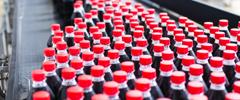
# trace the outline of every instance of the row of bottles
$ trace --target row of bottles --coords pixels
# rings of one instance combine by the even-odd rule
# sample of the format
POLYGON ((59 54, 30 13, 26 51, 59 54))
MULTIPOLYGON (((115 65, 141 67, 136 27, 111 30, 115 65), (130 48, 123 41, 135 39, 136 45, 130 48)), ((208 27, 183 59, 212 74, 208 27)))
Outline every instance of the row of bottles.
POLYGON ((213 22, 204 22, 204 30, 199 28, 194 22, 185 17, 179 17, 178 23, 170 19, 168 13, 162 12, 159 15, 159 21, 156 21, 155 10, 151 8, 147 10, 139 3, 133 3, 132 1, 118 0, 79 0, 70 2, 63 5, 66 6, 62 11, 65 12, 64 19, 67 23, 63 31, 60 24, 51 24, 51 35, 47 44, 48 47, 44 49, 44 59, 41 70, 32 70, 32 89, 30 98, 36 100, 40 98, 55 100, 82 100, 80 99, 89 100, 136 100, 153 100, 157 99, 190 100, 238 100, 240 93, 240 84, 239 79, 240 69, 239 54, 240 28, 234 28, 228 31, 228 20, 223 19, 219 21, 219 27, 213 26, 213 22))

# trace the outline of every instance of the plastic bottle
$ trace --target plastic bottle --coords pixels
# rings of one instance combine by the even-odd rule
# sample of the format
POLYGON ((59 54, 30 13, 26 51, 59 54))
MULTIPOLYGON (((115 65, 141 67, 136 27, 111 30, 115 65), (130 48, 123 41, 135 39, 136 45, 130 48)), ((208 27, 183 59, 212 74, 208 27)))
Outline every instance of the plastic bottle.
POLYGON ((81 52, 80 52, 82 56, 83 52, 90 52, 90 41, 88 40, 83 40, 81 41, 80 41, 79 45, 80 43, 81 52))
POLYGON ((104 56, 107 56, 108 51, 111 49, 110 44, 110 38, 108 37, 101 37, 100 40, 100 44, 104 46, 104 56))
POLYGON ((191 81, 193 82, 189 82, 187 86, 188 92, 188 98, 191 98, 191 96, 198 95, 204 95, 204 86, 201 82, 197 81, 191 81))
POLYGON ((156 74, 156 70, 153 68, 148 68, 142 71, 142 77, 150 80, 151 88, 150 92, 153 98, 156 99, 160 97, 163 97, 163 95, 162 91, 159 87, 156 82, 156 77, 157 79, 156 74))
POLYGON ((83 60, 81 59, 75 59, 70 62, 70 66, 75 69, 76 73, 76 79, 77 81, 77 77, 81 75, 85 74, 83 70, 83 60))
POLYGON ((87 31, 90 32, 90 29, 89 28, 93 26, 95 26, 95 25, 92 19, 92 15, 89 11, 88 13, 85 13, 84 18, 85 16, 85 20, 87 27, 87 31))
POLYGON ((139 47, 134 47, 131 49, 131 53, 132 57, 131 59, 134 63, 135 68, 134 66, 135 72, 134 73, 137 79, 138 78, 142 76, 138 73, 140 69, 138 68, 140 68, 140 64, 139 63, 140 57, 142 54, 143 53, 141 48, 139 47))
POLYGON ((33 70, 32 73, 32 83, 33 81, 32 85, 30 97, 29 99, 33 99, 34 94, 39 91, 47 91, 49 93, 50 97, 47 98, 51 99, 50 98, 54 100, 55 98, 55 96, 51 89, 49 88, 45 80, 46 80, 45 74, 43 70, 37 69, 35 70, 33 70))
POLYGON ((61 80, 58 75, 57 75, 55 71, 56 71, 56 66, 54 61, 45 61, 47 62, 43 62, 42 67, 46 74, 46 82, 47 84, 55 95, 57 95, 57 93, 61 85, 61 80))
POLYGON ((125 51, 125 43, 122 41, 116 41, 114 45, 114 48, 119 51, 120 58, 119 59, 120 62, 127 61, 129 61, 130 60, 125 51))
POLYGON ((101 22, 105 21, 103 19, 103 15, 105 12, 104 7, 104 3, 98 3, 98 17, 101 22))
POLYGON ((69 56, 69 60, 71 61, 75 59, 81 59, 80 56, 80 47, 74 46, 68 48, 69 56))
POLYGON ((170 98, 174 100, 187 100, 187 93, 185 89, 185 73, 180 71, 174 71, 171 76, 170 79, 171 86, 169 87, 171 87, 170 92, 170 98))
POLYGON ((65 68, 69 67, 68 60, 69 62, 69 55, 65 53, 60 53, 55 56, 56 57, 57 67, 56 72, 59 77, 62 78, 61 76, 61 72, 63 68, 65 68))
POLYGON ((98 63, 98 65, 100 65, 104 67, 105 69, 104 70, 105 72, 104 77, 105 81, 112 81, 113 80, 112 73, 110 66, 111 66, 110 59, 109 57, 101 57, 103 58, 99 58, 98 63))
POLYGON ((94 53, 94 63, 97 64, 98 64, 100 58, 104 57, 104 46, 102 45, 94 45, 92 49, 94 53))
POLYGON ((196 52, 198 50, 200 50, 202 45, 206 43, 208 43, 208 39, 207 35, 198 35, 197 37, 197 41, 195 42, 198 42, 194 44, 196 44, 193 51, 196 52))
POLYGON ((180 16, 178 19, 178 26, 184 30, 186 21, 188 20, 188 18, 183 16, 180 16))
POLYGON ((111 65, 111 67, 110 67, 113 73, 114 72, 118 70, 120 70, 120 66, 119 57, 119 51, 115 49, 111 50, 108 51, 108 56, 111 60, 110 59, 111 65))
POLYGON ((113 81, 108 81, 110 82, 105 82, 103 86, 103 89, 104 93, 108 95, 110 100, 119 100, 119 95, 118 97, 119 91, 119 86, 118 88, 119 84, 117 82, 113 81))
POLYGON ((164 50, 164 45, 162 44, 155 44, 153 48, 153 54, 154 52, 153 57, 153 62, 152 67, 155 68, 156 72, 157 75, 155 76, 159 76, 160 70, 159 72, 159 67, 160 63, 162 60, 162 53, 164 50))
POLYGON ((213 22, 205 22, 203 23, 204 29, 205 36, 206 34, 209 38, 210 34, 210 28, 213 26, 213 22))
POLYGON ((97 25, 97 24, 99 21, 98 14, 98 10, 93 9, 90 11, 92 15, 92 19, 95 25, 97 25))
POLYGON ((92 80, 93 80, 92 76, 88 75, 80 75, 77 79, 78 83, 78 87, 79 86, 83 88, 84 95, 84 99, 82 100, 91 100, 91 97, 96 93, 93 92, 92 85, 93 87, 92 83, 93 85, 92 80))
POLYGON ((224 100, 226 92, 225 87, 225 82, 226 78, 224 77, 226 77, 224 73, 222 72, 212 72, 210 78, 211 84, 210 88, 206 94, 207 94, 209 100, 224 100))
POLYGON ((174 63, 177 68, 177 70, 182 70, 182 59, 186 56, 188 55, 188 46, 185 45, 181 45, 177 47, 177 57, 174 61, 174 63))
POLYGON ((239 62, 239 59, 237 55, 238 49, 238 48, 237 44, 233 43, 229 43, 227 44, 226 45, 226 50, 233 50, 235 53, 235 62, 239 62))
POLYGON ((103 18, 106 26, 106 31, 109 37, 110 36, 111 36, 113 28, 114 28, 112 23, 111 20, 111 15, 109 14, 103 14, 103 18))
POLYGON ((66 42, 62 41, 61 42, 57 42, 56 46, 57 54, 62 53, 68 53, 67 50, 67 46, 66 42))
POLYGON ((129 89, 127 83, 127 72, 119 70, 120 71, 115 71, 113 74, 113 80, 119 84, 118 88, 119 86, 119 88, 120 94, 119 92, 119 97, 121 100, 125 100, 126 98, 126 94, 129 89))
POLYGON ((52 47, 53 46, 52 42, 52 38, 54 35, 55 31, 59 31, 60 29, 60 25, 58 24, 52 24, 51 27, 51 35, 48 40, 47 45, 48 47, 52 47))
POLYGON ((83 100, 84 96, 83 92, 85 92, 82 90, 84 89, 78 86, 71 86, 73 87, 69 87, 67 90, 67 100, 83 100))
MULTIPOLYGON (((225 37, 221 37, 219 40, 219 48, 215 48, 217 47, 215 45, 214 51, 215 49, 214 56, 218 56, 222 57, 223 56, 223 52, 226 48, 226 44, 230 43, 230 39, 225 37)), ((216 41, 216 40, 215 39, 215 41, 216 41)))
POLYGON ((42 62, 49 61, 55 61, 55 52, 54 48, 44 48, 43 54, 44 56, 44 61, 42 62))
POLYGON ((224 32, 226 37, 230 38, 230 33, 228 28, 228 24, 229 24, 227 19, 220 19, 219 22, 219 30, 223 32, 224 32))
POLYGON ((74 28, 75 31, 79 29, 78 27, 78 23, 83 22, 83 19, 81 18, 75 18, 73 19, 74 23, 74 26, 73 24, 74 28))
POLYGON ((45 91, 37 91, 39 92, 35 92, 32 96, 33 97, 32 100, 51 100, 49 92, 45 91))
POLYGON ((101 33, 102 31, 102 35, 105 37, 109 35, 106 33, 106 26, 104 22, 97 22, 96 26, 97 25, 99 28, 101 33))
POLYGON ((92 33, 93 37, 93 42, 92 46, 95 45, 99 45, 100 43, 100 39, 102 36, 102 32, 99 31, 97 32, 92 33))
MULTIPOLYGON (((183 56, 181 63, 182 68, 181 69, 185 74, 186 75, 186 79, 190 78, 189 77, 189 70, 191 65, 195 64, 195 60, 194 57, 190 56, 183 56)), ((187 82, 186 81, 186 83, 187 83, 187 82)))
POLYGON ((77 84, 76 80, 75 79, 76 76, 74 75, 76 74, 74 69, 70 67, 71 68, 64 68, 61 73, 62 75, 62 83, 60 88, 59 89, 57 97, 58 100, 65 100, 67 97, 67 90, 69 87, 76 86, 77 84))
MULTIPOLYGON (((172 41, 175 43, 171 43, 174 45, 172 45, 173 47, 173 51, 176 52, 177 52, 177 47, 182 45, 182 41, 185 39, 185 35, 182 33, 176 33, 178 34, 174 34, 174 40, 176 41, 172 41)), ((177 53, 175 53, 175 56, 177 56, 177 53)))
POLYGON ((158 77, 157 81, 158 85, 162 91, 164 96, 166 97, 170 97, 170 84, 169 86, 170 82, 170 77, 172 73, 173 69, 173 62, 169 61, 162 61, 160 64, 160 75, 158 77))
POLYGON ((232 28, 230 31, 230 38, 231 42, 237 42, 237 35, 240 34, 240 29, 236 28, 232 28))
MULTIPOLYGON (((210 32, 210 36, 209 34, 210 39, 209 40, 211 41, 208 41, 212 44, 214 44, 215 38, 214 40, 215 35, 214 34, 219 31, 219 28, 215 26, 211 26, 209 30, 210 32)), ((215 46, 212 47, 215 48, 215 46)))
POLYGON ((143 96, 141 91, 137 90, 131 90, 127 92, 126 95, 126 100, 143 100, 143 96))
POLYGON ((140 65, 139 72, 137 72, 138 74, 136 75, 140 75, 141 78, 142 75, 142 71, 148 68, 151 68, 152 62, 152 57, 149 55, 141 55, 140 58, 139 63, 140 61, 140 65))
POLYGON ((150 80, 149 80, 145 78, 138 78, 136 81, 135 86, 136 90, 138 90, 142 92, 143 94, 143 96, 144 100, 153 100, 153 97, 152 99, 150 91, 151 85, 150 84, 150 80))
POLYGON ((83 37, 87 40, 91 40, 91 38, 89 33, 87 29, 88 25, 87 27, 86 22, 80 22, 77 24, 78 28, 79 29, 83 31, 84 31, 84 36, 86 37, 83 37))
POLYGON ((160 43, 164 44, 164 50, 170 50, 173 49, 169 47, 170 45, 170 39, 167 37, 163 37, 161 38, 160 39, 160 43))
POLYGON ((91 67, 95 65, 94 62, 94 53, 90 51, 85 51, 87 52, 82 52, 83 66, 84 66, 83 71, 84 69, 84 73, 89 75, 90 73, 91 67))
POLYGON ((67 26, 65 27, 65 31, 66 37, 65 35, 65 40, 68 46, 69 47, 74 46, 74 39, 73 41, 74 35, 74 27, 72 26, 67 26))
POLYGON ((104 67, 100 65, 96 65, 92 67, 91 70, 91 74, 93 78, 93 89, 96 94, 104 92, 103 91, 104 77, 104 67))
POLYGON ((134 89, 135 85, 134 87, 136 77, 135 76, 133 72, 134 72, 134 63, 130 61, 124 61, 126 62, 122 62, 121 65, 121 70, 125 71, 126 73, 127 71, 127 84, 129 88, 130 89, 134 89))
POLYGON ((84 13, 81 8, 82 8, 83 5, 81 3, 77 2, 75 4, 74 2, 74 6, 73 4, 74 8, 73 13, 71 17, 71 19, 77 18, 81 18, 84 17, 84 13))
MULTIPOLYGON (((168 50, 164 50, 162 53, 162 61, 168 61, 173 62, 174 60, 174 55, 172 51, 168 50)), ((173 64, 173 69, 176 70, 177 70, 177 69, 174 63, 173 64)))
POLYGON ((132 36, 130 35, 123 35, 122 37, 122 41, 126 42, 125 43, 125 51, 129 58, 133 58, 131 57, 132 55, 131 54, 131 50, 133 46, 132 45, 132 36))

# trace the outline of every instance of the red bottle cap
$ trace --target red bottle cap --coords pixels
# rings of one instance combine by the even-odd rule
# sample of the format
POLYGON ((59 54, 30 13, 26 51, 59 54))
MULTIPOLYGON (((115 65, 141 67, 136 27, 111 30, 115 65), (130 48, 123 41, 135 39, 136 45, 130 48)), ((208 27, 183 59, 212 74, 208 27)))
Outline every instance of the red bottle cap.
POLYGON ((164 45, 160 43, 161 44, 154 44, 153 51, 156 52, 163 52, 164 50, 164 45))
POLYGON ((133 28, 134 28, 140 24, 136 21, 132 22, 130 22, 130 27, 133 28))
POLYGON ((35 81, 43 81, 45 79, 45 75, 44 71, 40 69, 35 69, 37 70, 33 70, 32 73, 32 80, 35 81))
POLYGON ((215 39, 220 40, 220 38, 225 37, 225 33, 223 32, 215 32, 215 39))
POLYGON ((211 83, 216 84, 221 84, 225 83, 225 77, 226 77, 224 73, 225 72, 212 72, 210 77, 211 83))
POLYGON ((49 92, 45 91, 38 91, 34 93, 33 94, 32 100, 51 100, 50 97, 50 96, 49 92))
POLYGON ((198 59, 204 60, 209 58, 209 54, 207 50, 197 50, 197 54, 196 54, 198 59))
POLYGON ((145 47, 149 44, 148 43, 146 39, 137 39, 136 43, 137 41, 136 45, 139 47, 145 47))
POLYGON ((104 94, 96 94, 92 96, 91 99, 92 100, 109 100, 109 99, 108 95, 104 94))
POLYGON ((218 68, 222 68, 223 66, 223 58, 221 57, 211 57, 210 59, 210 63, 211 67, 218 68))
POLYGON ((124 33, 125 29, 124 25, 115 25, 115 29, 118 29, 123 31, 124 33))
POLYGON ((52 48, 48 47, 50 48, 45 48, 43 54, 44 52, 44 56, 51 57, 55 55, 55 51, 54 48, 52 48))
POLYGON ((112 35, 115 37, 119 37, 122 36, 122 30, 116 29, 112 31, 112 35))
POLYGON ((74 23, 76 24, 84 21, 83 20, 82 18, 81 18, 74 18, 74 23))
POLYGON ((221 37, 219 41, 219 44, 222 46, 226 46, 226 44, 230 43, 230 39, 226 37, 221 37))
POLYGON ((151 68, 148 68, 142 71, 142 77, 144 78, 148 78, 146 79, 152 80, 156 78, 156 70, 155 69, 150 67, 151 68))
POLYGON ((138 56, 142 55, 143 50, 141 49, 143 48, 137 47, 132 47, 131 51, 131 55, 134 56, 138 56))
POLYGON ((101 37, 100 39, 100 43, 103 45, 107 45, 110 44, 110 38, 108 37, 101 37))
POLYGON ((219 21, 219 26, 224 27, 228 26, 228 20, 226 19, 222 19, 220 20, 219 21))
POLYGON ((126 95, 126 100, 143 100, 143 93, 141 91, 137 90, 131 90, 127 92, 126 95))
POLYGON ((73 79, 74 78, 76 74, 75 69, 74 69, 70 67, 66 68, 63 68, 61 74, 63 79, 68 80, 73 79))
POLYGON ((74 31, 74 27, 72 26, 66 26, 65 28, 65 32, 68 33, 73 33, 74 31))
POLYGON ((153 29, 157 27, 158 27, 158 23, 156 22, 151 22, 149 25, 150 29, 154 30, 153 29))
POLYGON ((93 39, 96 40, 100 40, 100 39, 102 36, 102 32, 94 32, 93 35, 93 39))
POLYGON ((68 100, 79 100, 83 98, 84 96, 83 92, 84 92, 83 88, 82 88, 78 86, 71 86, 73 87, 69 87, 67 90, 67 97, 68 99, 66 100, 70 99, 68 100))
POLYGON ((150 88, 150 80, 149 80, 145 78, 138 78, 135 82, 135 86, 137 87, 134 87, 138 90, 142 91, 143 92, 148 91, 150 88))
POLYGON ((177 34, 183 34, 183 30, 180 28, 175 28, 173 32, 174 34, 175 37, 177 34))
POLYGON ((179 23, 185 24, 185 23, 188 19, 189 18, 185 17, 182 16, 178 18, 179 23))
POLYGON ((205 43, 201 45, 201 49, 206 50, 211 53, 213 50, 212 44, 208 43, 205 43))
POLYGON ((172 24, 176 25, 174 20, 167 20, 166 24, 168 25, 172 24))
POLYGON ((233 91, 237 93, 240 93, 240 81, 235 81, 233 85, 233 91))
POLYGON ((194 25, 194 22, 190 20, 187 20, 185 23, 185 27, 189 27, 190 25, 194 25))
POLYGON ((231 60, 235 59, 235 55, 236 55, 234 51, 232 50, 224 50, 223 53, 223 58, 226 60, 231 60))
POLYGON ((135 27, 135 31, 140 30, 140 31, 144 31, 144 27, 141 25, 139 25, 135 27))
POLYGON ((84 35, 84 31, 79 29, 79 30, 74 31, 74 35, 76 36, 77 35, 84 35))
POLYGON ((128 12, 129 10, 130 9, 126 6, 125 6, 121 8, 122 12, 128 12))
POLYGON ((156 33, 162 33, 162 28, 160 27, 155 27, 154 29, 153 27, 153 32, 156 33))
POLYGON ((109 14, 104 14, 103 17, 104 20, 110 20, 111 19, 111 15, 109 14))
POLYGON ((85 89, 86 88, 90 88, 88 87, 92 86, 92 81, 93 79, 91 75, 81 75, 77 78, 78 82, 78 85, 81 87, 85 89))
POLYGON ((109 50, 108 53, 108 57, 111 59, 115 59, 119 58, 119 51, 115 49, 111 50, 109 50))
POLYGON ((134 70, 134 63, 130 61, 124 61, 126 62, 122 62, 121 65, 121 70, 122 70, 128 73, 132 73, 134 70))
POLYGON ((113 21, 113 22, 115 26, 119 25, 123 25, 123 21, 118 19, 116 20, 113 21))
POLYGON ((84 51, 86 52, 82 52, 82 57, 83 61, 92 61, 94 58, 94 53, 90 51, 84 51))
POLYGON ((77 1, 79 2, 74 3, 73 7, 74 5, 74 8, 80 8, 82 6, 82 2, 81 2, 77 1))
POLYGON ((116 41, 114 44, 114 48, 120 51, 120 50, 124 50, 125 48, 125 42, 121 41, 116 41))
POLYGON ((58 63, 66 63, 69 59, 69 55, 65 53, 58 53, 60 54, 56 54, 56 59, 58 63))
POLYGON ((160 43, 164 44, 164 46, 169 46, 170 44, 170 39, 167 37, 163 37, 161 38, 160 39, 160 43))
POLYGON ((150 8, 147 10, 149 14, 154 14, 155 13, 155 9, 150 8))
POLYGON ((209 29, 208 30, 213 26, 213 23, 211 22, 204 22, 204 25, 203 25, 205 29, 209 29))
POLYGON ((147 18, 149 19, 145 19, 147 25, 151 25, 149 24, 156 21, 152 18, 147 18))
POLYGON ((162 39, 162 33, 152 33, 152 40, 154 40, 159 41, 160 39, 161 37, 162 39))
POLYGON ((132 19, 133 15, 134 14, 129 13, 125 15, 125 18, 128 20, 130 20, 131 17, 132 19))
POLYGON ((182 46, 177 46, 177 53, 180 54, 187 54, 188 52, 188 46, 184 45, 180 45, 182 46))
POLYGON ((205 35, 198 35, 197 38, 197 42, 200 43, 207 43, 208 41, 208 37, 205 35))
POLYGON ((87 19, 91 19, 92 18, 92 14, 89 12, 90 13, 85 13, 84 17, 87 19))
POLYGON ((143 31, 137 30, 133 32, 133 37, 136 38, 141 38, 143 35, 143 31))
POLYGON ((131 43, 132 41, 132 35, 124 35, 123 34, 122 39, 125 43, 131 43))
POLYGON ((172 83, 177 84, 183 84, 181 83, 185 82, 185 73, 181 71, 174 71, 171 76, 170 79, 172 83))
POLYGON ((162 22, 168 22, 166 21, 170 19, 170 17, 168 16, 162 16, 161 19, 162 22))
POLYGON ((117 16, 122 16, 122 12, 120 11, 115 11, 114 14, 115 18, 117 16))
POLYGON ((190 75, 197 76, 204 74, 203 73, 203 66, 199 64, 193 64, 189 66, 189 71, 190 75))
POLYGON ((190 96, 189 100, 208 100, 208 97, 204 95, 194 95, 190 96))
POLYGON ((240 34, 238 34, 237 37, 237 42, 239 42, 240 40, 240 34))
POLYGON ((175 41, 180 42, 181 42, 185 39, 185 35, 181 33, 179 34, 174 35, 175 39, 175 41))
POLYGON ((189 27, 188 25, 188 30, 189 32, 193 32, 199 28, 195 25, 190 25, 189 27))
POLYGON ((82 49, 86 49, 90 48, 90 41, 88 40, 84 40, 80 41, 80 48, 82 49))
POLYGON ((51 26, 51 30, 54 31, 60 30, 60 24, 52 24, 51 26))
POLYGON ((182 65, 187 66, 189 66, 195 63, 195 60, 193 56, 184 56, 182 59, 182 65))
POLYGON ((238 47, 237 44, 232 43, 228 43, 227 45, 226 43, 226 50, 232 50, 236 52, 238 51, 238 47))
POLYGON ((87 27, 86 23, 84 22, 81 22, 77 23, 78 28, 82 29, 86 29, 87 27))
POLYGON ((43 61, 42 67, 44 71, 49 72, 55 71, 56 67, 56 65, 54 61, 45 61, 44 63, 43 61))
POLYGON ((99 27, 99 29, 105 29, 105 27, 106 27, 104 22, 97 22, 97 27, 99 27))
POLYGON ((231 35, 236 37, 239 33, 240 35, 240 29, 236 28, 232 28, 230 31, 230 33, 231 35))
POLYGON ((227 93, 225 97, 225 100, 239 100, 240 98, 240 94, 238 93, 227 93))
POLYGON ((105 10, 107 14, 113 14, 114 12, 114 8, 110 7, 109 5, 108 8, 106 6, 105 10))
POLYGON ((211 26, 213 27, 210 27, 210 33, 212 34, 216 34, 214 33, 219 31, 219 28, 215 26, 211 26))
POLYGON ((190 39, 184 39, 182 42, 183 45, 186 45, 190 48, 192 48, 193 44, 193 41, 190 39))
POLYGON ((137 15, 138 11, 135 9, 131 9, 130 13, 134 15, 137 15))
POLYGON ((59 30, 55 30, 57 31, 54 31, 54 36, 58 36, 63 37, 64 35, 63 31, 59 30))
POLYGON ((187 86, 188 90, 188 93, 192 94, 190 95, 195 95, 202 94, 204 91, 204 87, 202 83, 197 81, 192 81, 188 83, 188 88, 187 86))
POLYGON ((173 32, 176 27, 176 25, 174 24, 167 24, 167 30, 173 32))
POLYGON ((235 72, 240 73, 240 62, 237 62, 235 68, 235 72))
POLYGON ((104 93, 110 96, 115 95, 119 92, 119 87, 118 89, 119 84, 117 82, 113 81, 107 81, 109 82, 105 82, 103 86, 103 89, 104 93))
POLYGON ((173 62, 171 61, 161 61, 160 64, 160 71, 167 72, 173 71, 173 62))
POLYGON ((113 80, 118 83, 120 84, 127 81, 127 72, 120 70, 119 71, 115 71, 113 74, 113 80))
POLYGON ((81 69, 83 66, 83 61, 80 59, 73 59, 75 60, 71 60, 70 64, 72 68, 74 68, 76 70, 81 69))
POLYGON ((110 60, 110 58, 108 57, 102 57, 98 59, 98 65, 100 65, 106 68, 110 66, 111 65, 110 60))
POLYGON ((196 29, 194 32, 194 37, 198 37, 198 35, 204 35, 204 31, 199 29, 196 29))
POLYGON ((102 45, 94 45, 93 48, 92 48, 94 53, 96 54, 100 54, 104 52, 104 46, 102 45))
POLYGON ((76 46, 72 46, 71 48, 70 46, 68 50, 70 55, 76 56, 80 54, 80 48, 76 46))
POLYGON ((98 4, 98 8, 103 8, 104 7, 104 3, 103 2, 99 2, 98 4))
POLYGON ((61 41, 57 43, 56 46, 57 50, 63 50, 67 49, 67 45, 66 42, 62 41, 61 41))
POLYGON ((162 52, 162 59, 165 60, 173 60, 174 59, 174 55, 172 51, 168 50, 166 50, 162 52))
POLYGON ((99 28, 96 26, 91 26, 89 30, 91 34, 96 33, 94 32, 99 32, 99 28))
POLYGON ((164 16, 168 16, 168 13, 164 12, 160 12, 162 13, 159 13, 159 18, 162 18, 164 16))
POLYGON ((104 75, 104 67, 100 65, 95 65, 91 67, 91 75, 94 77, 99 77, 103 75, 104 75))
POLYGON ((82 35, 75 35, 74 38, 74 42, 79 44, 80 42, 80 41, 84 40, 84 36, 82 35))
POLYGON ((152 64, 152 57, 149 55, 141 55, 140 58, 140 64, 143 65, 148 65, 152 64))

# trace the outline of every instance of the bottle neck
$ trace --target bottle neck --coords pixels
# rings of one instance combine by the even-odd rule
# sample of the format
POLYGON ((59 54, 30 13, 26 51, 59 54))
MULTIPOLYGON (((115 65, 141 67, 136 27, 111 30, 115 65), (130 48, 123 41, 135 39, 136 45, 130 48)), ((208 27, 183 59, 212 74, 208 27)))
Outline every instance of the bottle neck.
POLYGON ((108 45, 104 45, 104 50, 110 50, 111 49, 110 44, 106 44, 108 45))
POLYGON ((202 64, 208 64, 208 59, 197 59, 197 63, 202 64))
POLYGON ((219 84, 217 84, 211 83, 210 89, 215 90, 225 90, 225 83, 219 84))
POLYGON ((109 94, 109 100, 119 100, 119 96, 118 95, 119 93, 114 94, 116 95, 112 95, 110 96, 109 94))
POLYGON ((104 76, 103 75, 99 77, 93 77, 93 82, 103 82, 104 80, 104 76))
POLYGON ((238 72, 235 73, 235 78, 240 79, 240 73, 238 72))
POLYGON ((170 36, 173 36, 173 31, 168 31, 168 33, 166 33, 170 36))
POLYGON ((84 88, 84 93, 88 93, 93 92, 92 85, 87 88, 84 88))
POLYGON ((169 51, 167 50, 171 50, 169 47, 169 45, 165 46, 164 45, 164 50, 169 51))
POLYGON ((76 69, 76 75, 83 75, 84 73, 84 72, 83 68, 79 68, 81 69, 76 69))
POLYGON ((136 79, 135 75, 131 72, 132 73, 127 73, 127 78, 128 80, 135 79, 136 79))
POLYGON ((45 56, 44 58, 44 62, 47 61, 55 61, 55 57, 53 56, 49 57, 45 56))
POLYGON ((188 32, 188 36, 190 37, 194 37, 194 32, 188 32))
POLYGON ((53 71, 48 72, 50 71, 45 71, 46 73, 47 78, 48 77, 55 76, 57 75, 54 69, 53 71))
POLYGON ((173 69, 172 71, 167 71, 169 72, 162 71, 160 72, 160 76, 166 77, 170 77, 172 73, 173 69))
POLYGON ((191 75, 190 73, 189 80, 192 81, 198 81, 203 82, 202 75, 197 75, 199 76, 191 75))
POLYGON ((223 66, 219 67, 215 68, 217 67, 212 67, 211 65, 210 70, 210 71, 215 72, 222 72, 223 71, 222 67, 223 69, 223 66))
POLYGON ((143 97, 146 98, 151 98, 151 96, 150 89, 148 90, 143 92, 143 97))
POLYGON ((73 86, 77 84, 75 80, 75 76, 74 78, 66 80, 64 78, 62 81, 62 85, 65 86, 73 86))
POLYGON ((130 43, 125 43, 126 47, 132 47, 131 41, 130 43))
POLYGON ((119 58, 115 58, 117 59, 112 59, 110 60, 111 64, 119 64, 120 62, 119 63, 119 58))
POLYGON ((154 56, 157 57, 161 57, 162 55, 162 53, 160 52, 155 52, 154 50, 154 56))
POLYGON ((178 52, 177 57, 178 59, 182 59, 183 57, 188 55, 188 53, 186 54, 179 54, 178 52))
POLYGON ((224 59, 223 62, 224 65, 231 66, 235 66, 235 61, 234 60, 236 59, 228 60, 224 59))
POLYGON ((66 49, 62 50, 57 50, 58 55, 60 53, 66 53, 64 54, 68 53, 66 49))
POLYGON ((100 40, 98 39, 94 39, 93 42, 95 44, 100 44, 100 40))
POLYGON ((174 90, 184 90, 185 88, 185 82, 184 82, 180 84, 171 83, 171 88, 174 90))
POLYGON ((83 61, 83 65, 86 66, 93 66, 94 65, 94 61, 92 60, 88 61, 83 61))
POLYGON ((182 65, 182 70, 188 72, 189 72, 189 66, 182 65))
POLYGON ((140 71, 142 71, 148 68, 151 68, 151 64, 147 65, 144 65, 140 64, 140 71))
POLYGON ((119 55, 126 55, 125 50, 124 52, 124 48, 123 50, 119 50, 119 55))
POLYGON ((57 63, 57 67, 58 69, 61 68, 65 68, 69 67, 68 61, 64 63, 57 63))
POLYGON ((129 88, 128 87, 126 80, 125 82, 121 83, 119 83, 119 89, 129 88))
POLYGON ((135 61, 139 61, 140 60, 140 56, 133 56, 132 54, 132 60, 135 61))
POLYGON ((226 31, 228 31, 228 26, 223 26, 225 27, 219 26, 219 30, 226 31))
POLYGON ((40 88, 48 86, 47 85, 45 81, 45 80, 41 81, 33 81, 32 86, 34 88, 40 88))
POLYGON ((77 59, 77 60, 81 59, 79 55, 80 54, 76 55, 70 55, 70 58, 68 59, 72 60, 77 59))
POLYGON ((94 57, 95 58, 100 58, 104 57, 104 54, 102 53, 96 54, 95 52, 94 57))
POLYGON ((182 44, 182 42, 176 41, 174 45, 175 47, 183 45, 182 44))
POLYGON ((111 73, 112 75, 112 72, 110 66, 109 66, 105 68, 105 73, 111 73))
POLYGON ((81 48, 81 52, 90 52, 90 49, 88 48, 81 48))
POLYGON ((153 87, 157 86, 156 79, 156 78, 150 80, 151 87, 153 87))

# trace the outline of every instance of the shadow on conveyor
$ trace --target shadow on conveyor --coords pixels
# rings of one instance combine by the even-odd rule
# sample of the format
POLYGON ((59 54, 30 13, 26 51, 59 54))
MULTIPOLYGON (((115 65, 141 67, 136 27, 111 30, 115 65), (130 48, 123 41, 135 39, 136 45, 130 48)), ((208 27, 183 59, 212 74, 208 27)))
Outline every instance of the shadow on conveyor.
POLYGON ((54 20, 54 14, 52 0, 15 0, 14 8, 14 19, 13 23, 14 28, 12 37, 12 41, 13 49, 10 67, 10 71, 9 72, 10 74, 8 82, 8 89, 7 93, 6 100, 21 100, 27 98, 28 94, 30 88, 31 72, 34 69, 38 69, 41 67, 41 63, 43 60, 42 51, 46 46, 47 41, 50 35, 50 26, 51 24, 56 22, 56 20, 54 20))

